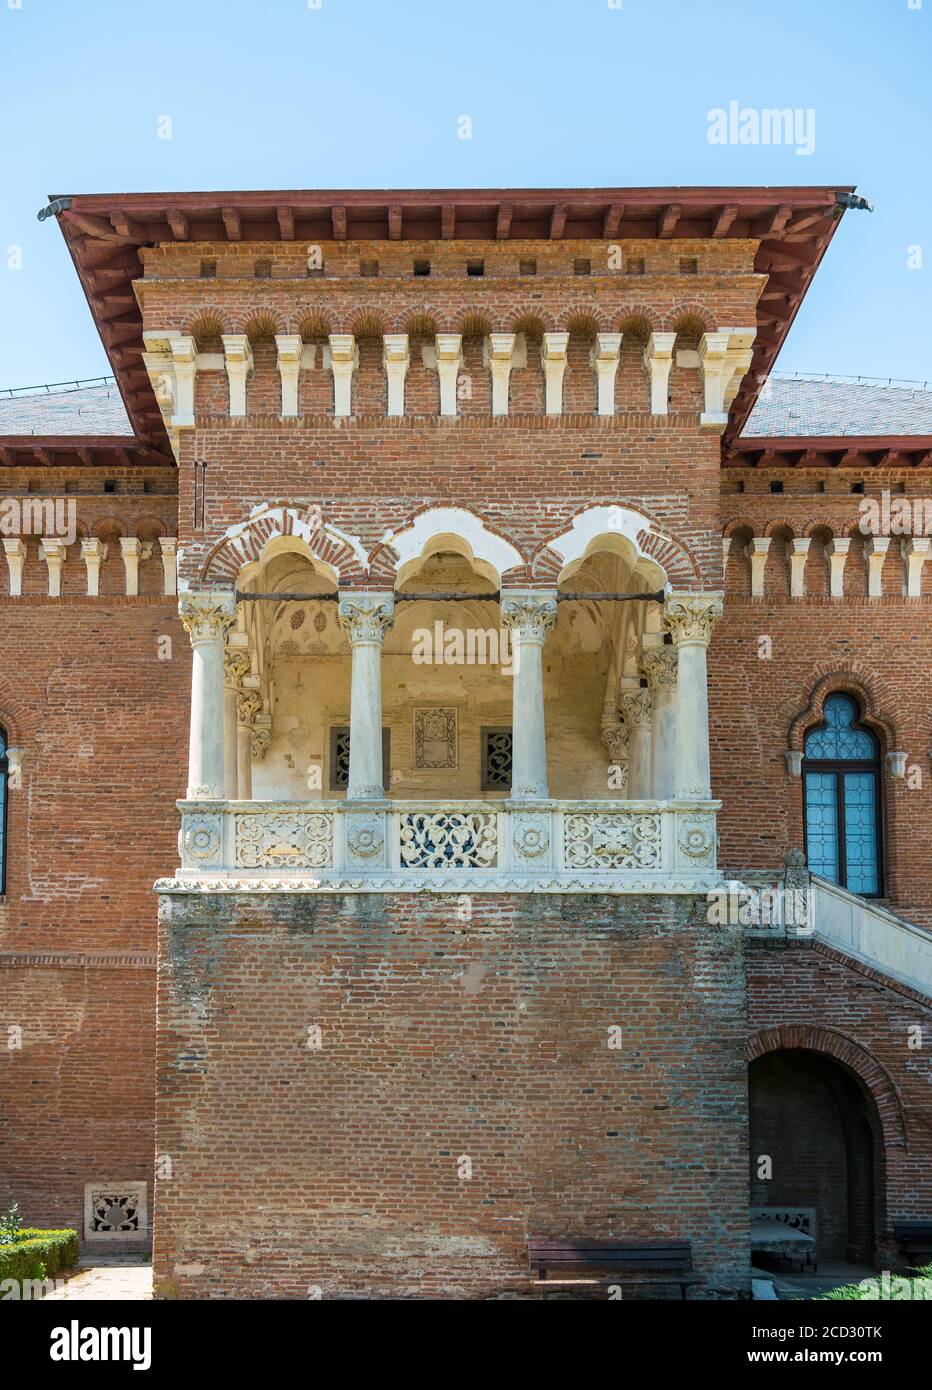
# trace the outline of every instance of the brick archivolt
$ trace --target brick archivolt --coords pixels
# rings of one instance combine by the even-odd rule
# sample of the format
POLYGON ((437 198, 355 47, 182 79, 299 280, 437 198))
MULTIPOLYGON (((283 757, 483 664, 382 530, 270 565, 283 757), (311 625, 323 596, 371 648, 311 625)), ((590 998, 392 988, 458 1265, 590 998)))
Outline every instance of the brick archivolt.
POLYGON ((477 573, 493 587, 550 587, 573 576, 593 553, 605 551, 621 556, 631 580, 647 589, 659 589, 668 583, 677 589, 701 589, 700 570, 689 548, 638 510, 621 504, 585 507, 528 554, 517 540, 490 526, 484 518, 465 507, 428 505, 396 529, 387 531, 368 554, 360 537, 343 531, 327 521, 319 511, 288 502, 260 503, 247 520, 230 527, 209 553, 199 574, 200 583, 242 587, 258 577, 262 564, 283 547, 306 557, 318 573, 340 588, 394 587, 416 576, 424 559, 439 550, 462 554, 477 573))

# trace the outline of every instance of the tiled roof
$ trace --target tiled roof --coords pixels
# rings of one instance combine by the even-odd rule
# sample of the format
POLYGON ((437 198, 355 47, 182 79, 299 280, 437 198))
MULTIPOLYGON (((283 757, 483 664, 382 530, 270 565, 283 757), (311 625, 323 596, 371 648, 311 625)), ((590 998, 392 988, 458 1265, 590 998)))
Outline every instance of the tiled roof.
POLYGON ((839 436, 932 435, 932 390, 854 381, 788 378, 772 375, 760 394, 741 436, 839 436))
MULTIPOLYGON (((932 390, 836 380, 785 378, 773 375, 763 389, 741 437, 877 435, 932 435, 932 390)), ((0 435, 129 435, 133 433, 116 384, 110 383, 76 387, 58 387, 6 397, 0 395, 0 435)))
POLYGON ((133 434, 119 391, 115 383, 75 387, 55 387, 8 397, 0 394, 0 435, 111 435, 128 436, 133 434))

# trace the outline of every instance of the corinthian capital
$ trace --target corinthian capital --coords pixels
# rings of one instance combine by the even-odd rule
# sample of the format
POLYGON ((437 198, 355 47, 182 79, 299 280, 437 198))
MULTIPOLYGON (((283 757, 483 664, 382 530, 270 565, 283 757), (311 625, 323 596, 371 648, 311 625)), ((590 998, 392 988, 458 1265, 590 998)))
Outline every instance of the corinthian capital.
POLYGON ((691 643, 705 646, 709 644, 714 623, 723 613, 722 595, 718 593, 698 594, 672 594, 668 596, 664 609, 664 624, 672 636, 674 644, 691 643))
POLYGON ((376 642, 382 644, 385 632, 394 624, 394 600, 392 594, 366 593, 343 595, 338 602, 338 622, 347 632, 352 644, 376 642))
POLYGON ((509 629, 523 642, 543 642, 547 633, 553 629, 556 619, 557 603, 555 593, 548 591, 514 591, 501 596, 501 621, 503 626, 509 629))
POLYGON ((622 696, 622 706, 626 725, 629 730, 633 728, 649 728, 651 724, 652 712, 652 699, 650 693, 647 689, 641 688, 625 692, 622 696))
POLYGON ((667 645, 646 650, 642 653, 640 665, 652 691, 662 688, 675 688, 677 676, 677 661, 675 647, 667 645))
POLYGON ((224 671, 227 682, 233 686, 238 686, 240 681, 250 669, 251 664, 249 655, 245 650, 233 648, 227 648, 224 653, 224 671))
POLYGON ((209 640, 222 640, 236 619, 235 600, 231 593, 217 592, 186 593, 179 598, 179 615, 192 643, 209 640))

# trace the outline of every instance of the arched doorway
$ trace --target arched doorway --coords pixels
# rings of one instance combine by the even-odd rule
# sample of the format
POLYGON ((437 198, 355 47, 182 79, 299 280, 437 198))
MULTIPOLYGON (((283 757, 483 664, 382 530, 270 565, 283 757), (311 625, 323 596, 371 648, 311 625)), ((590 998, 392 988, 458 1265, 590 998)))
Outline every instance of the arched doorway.
POLYGON ((817 1257, 820 1262, 874 1263, 877 1233, 883 1227, 883 1137, 876 1105, 860 1079, 844 1065, 822 1053, 802 1048, 773 1050, 755 1058, 749 1065, 749 1120, 751 1172, 751 1207, 810 1207, 816 1210, 817 1257), (764 1156, 770 1159, 770 1178, 760 1176, 764 1156))

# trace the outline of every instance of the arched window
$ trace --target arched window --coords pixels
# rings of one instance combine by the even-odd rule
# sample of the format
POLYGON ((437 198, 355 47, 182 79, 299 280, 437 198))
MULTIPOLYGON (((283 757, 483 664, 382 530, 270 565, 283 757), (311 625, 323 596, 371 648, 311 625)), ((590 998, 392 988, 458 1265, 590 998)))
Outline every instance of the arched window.
POLYGON ((807 859, 811 871, 860 895, 869 897, 882 895, 880 759, 878 742, 874 734, 859 725, 860 712, 856 703, 849 695, 835 694, 825 701, 824 723, 806 735, 803 765, 804 813, 807 859))
POLYGON ((5 730, 0 726, 0 897, 5 893, 6 885, 7 803, 8 760, 7 755, 7 736, 5 730))

